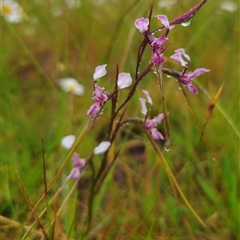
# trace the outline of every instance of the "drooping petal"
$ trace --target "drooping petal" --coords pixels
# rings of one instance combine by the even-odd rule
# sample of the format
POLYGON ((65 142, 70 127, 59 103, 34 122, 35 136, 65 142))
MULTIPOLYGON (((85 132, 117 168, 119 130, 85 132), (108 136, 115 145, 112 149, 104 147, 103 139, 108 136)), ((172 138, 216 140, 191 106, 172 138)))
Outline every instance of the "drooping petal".
POLYGON ((148 91, 144 90, 141 91, 144 93, 144 94, 148 103, 151 105, 153 105, 153 103, 148 91))
POLYGON ((118 76, 117 85, 119 89, 127 88, 128 87, 132 84, 132 79, 130 74, 128 73, 120 73, 118 76))
POLYGON ((148 111, 146 107, 146 99, 142 98, 139 98, 141 105, 141 109, 142 107, 141 112, 142 114, 146 115, 148 111))
POLYGON ((157 140, 161 139, 162 141, 164 139, 163 135, 160 133, 162 132, 160 132, 155 128, 154 128, 150 130, 151 134, 153 138, 153 139, 157 140))
POLYGON ((76 138, 75 137, 74 135, 68 135, 64 137, 61 139, 61 146, 66 149, 70 149, 74 143, 76 138))
POLYGON ((170 25, 168 19, 165 15, 157 15, 157 17, 156 15, 157 19, 159 19, 166 29, 167 32, 171 31, 170 30, 170 25))
POLYGON ((164 116, 162 113, 158 115, 152 119, 147 119, 144 124, 145 128, 148 128, 146 129, 150 130, 163 120, 164 116))
POLYGON ((95 73, 94 71, 93 79, 96 80, 106 75, 107 72, 106 69, 107 64, 103 64, 105 65, 101 65, 95 68, 95 73))
POLYGON ((187 86, 191 94, 197 94, 198 93, 198 89, 193 85, 191 84, 193 83, 189 83, 188 85, 187 83, 187 86))
POLYGON ((149 20, 148 18, 140 18, 136 20, 135 23, 136 28, 143 34, 147 33, 148 32, 149 20))
POLYGON ((96 148, 95 146, 94 153, 95 155, 103 153, 107 151, 111 144, 109 141, 105 141, 101 142, 96 148))

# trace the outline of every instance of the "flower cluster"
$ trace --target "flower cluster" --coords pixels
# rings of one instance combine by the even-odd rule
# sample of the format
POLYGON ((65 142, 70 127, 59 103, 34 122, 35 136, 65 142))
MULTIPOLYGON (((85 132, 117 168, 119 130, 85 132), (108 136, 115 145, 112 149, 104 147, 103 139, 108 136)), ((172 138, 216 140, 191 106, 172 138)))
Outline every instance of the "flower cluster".
MULTIPOLYGON (((86 115, 90 115, 94 117, 98 115, 105 104, 109 99, 109 97, 107 93, 105 92, 105 88, 101 87, 99 87, 97 81, 98 83, 99 78, 100 78, 106 75, 107 71, 106 72, 106 68, 107 64, 96 67, 93 77, 94 83, 94 89, 92 101, 94 102, 88 110, 86 115)), ((117 88, 115 90, 116 92, 120 90, 121 89, 126 88, 130 86, 132 82, 132 79, 129 73, 124 73, 124 72, 118 74, 117 84, 117 88)))
POLYGON ((170 27, 169 22, 166 16, 162 15, 156 15, 157 19, 163 24, 166 30, 166 33, 158 38, 155 38, 152 34, 148 34, 149 30, 149 19, 147 18, 140 18, 135 21, 135 25, 138 29, 148 40, 153 56, 152 62, 161 66, 164 61, 163 53, 165 49, 165 48, 163 45, 166 40, 168 40, 167 36, 170 30, 170 27))
POLYGON ((108 99, 108 97, 104 90, 106 89, 102 87, 99 87, 97 83, 99 79, 100 78, 106 75, 107 71, 106 72, 106 68, 107 64, 96 67, 93 77, 94 81, 94 89, 92 101, 93 99, 94 103, 88 110, 87 113, 89 115, 95 116, 99 113, 101 109, 104 105, 108 99))
MULTIPOLYGON (((158 38, 155 38, 151 32, 150 34, 149 27, 149 18, 140 18, 135 21, 135 25, 138 30, 142 33, 149 44, 152 52, 152 62, 157 65, 162 66, 164 60, 163 53, 166 49, 166 46, 163 44, 168 40, 167 36, 169 33, 172 27, 168 19, 165 15, 157 15, 156 18, 161 21, 162 27, 166 30, 165 33, 158 38)), ((194 94, 198 93, 197 88, 192 84, 192 80, 200 75, 210 71, 210 70, 203 68, 198 68, 192 72, 186 73, 187 68, 190 61, 190 57, 186 54, 184 49, 181 48, 177 50, 176 49, 174 54, 169 58, 171 58, 179 62, 184 68, 182 73, 178 73, 174 72, 176 74, 172 75, 177 78, 180 82, 188 87, 190 93, 194 94)))

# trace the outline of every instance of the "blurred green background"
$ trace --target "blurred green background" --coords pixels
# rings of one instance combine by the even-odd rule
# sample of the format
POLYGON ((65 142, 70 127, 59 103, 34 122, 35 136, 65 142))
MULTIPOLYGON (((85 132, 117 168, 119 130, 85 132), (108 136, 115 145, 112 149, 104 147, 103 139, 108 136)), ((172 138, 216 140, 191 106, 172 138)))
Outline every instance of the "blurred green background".
MULTIPOLYGON (((156 154, 139 127, 130 124, 117 139, 121 152, 98 196, 94 210, 94 227, 88 239, 176 239, 237 239, 239 232, 239 71, 239 10, 230 12, 220 8, 221 1, 210 0, 195 16, 188 27, 176 26, 169 34, 170 45, 164 54, 165 58, 164 67, 170 67, 180 71, 179 66, 169 59, 175 49, 183 47, 191 58, 190 71, 202 67, 209 68, 210 72, 196 79, 195 83, 199 90, 199 95, 187 95, 202 125, 205 121, 209 103, 224 81, 223 91, 204 134, 213 154, 209 150, 201 139, 187 103, 178 84, 173 78, 165 78, 165 97, 169 113, 173 148, 168 152, 162 150, 189 201, 206 224, 207 228, 202 228, 192 214, 172 191, 163 167, 156 163, 156 154)), ((140 17, 147 17, 153 3, 153 16, 164 13, 170 20, 187 11, 199 1, 187 0, 178 1, 169 8, 159 6, 160 1, 113 1, 81 1, 77 8, 68 8, 64 1, 18 1, 25 13, 24 20, 17 24, 8 23, 1 16, 1 85, 2 89, 1 110, 1 214, 9 218, 24 224, 32 222, 29 208, 19 187, 16 171, 18 173, 32 201, 36 203, 44 191, 42 164, 42 137, 43 135, 47 169, 47 178, 49 183, 69 152, 60 146, 61 138, 68 134, 79 135, 88 119, 86 112, 92 102, 93 83, 92 76, 96 66, 107 64, 108 75, 98 82, 110 92, 114 85, 116 63, 120 72, 128 72, 134 77, 138 49, 143 37, 134 26, 135 20, 140 17), (84 96, 75 96, 64 92, 59 86, 59 78, 72 77, 78 80, 85 88, 84 96)), ((89 192, 88 179, 90 169, 86 169, 78 193, 71 198, 68 209, 64 210, 59 218, 59 224, 62 234, 69 234, 74 215, 76 220, 70 236, 78 240, 85 229, 87 208, 86 201, 89 192)), ((153 73, 149 73, 140 84, 136 93, 128 107, 127 116, 141 116, 141 110, 138 98, 142 96, 141 89, 147 89, 153 98, 153 116, 162 111, 161 98, 156 77, 153 73)), ((79 147, 78 152, 81 157, 89 156, 93 149, 105 137, 110 114, 110 107, 106 106, 103 113, 79 147)), ((2 227, 0 233, 4 239, 18 239, 23 233, 21 229, 13 230, 2 227)), ((71 169, 70 163, 52 190, 53 193, 61 185, 71 169)), ((142 70, 150 59, 150 51, 147 50, 141 65, 142 70)), ((159 22, 153 17, 151 28, 159 26, 159 22)), ((127 89, 120 92, 123 98, 127 93, 127 89)), ((163 132, 163 123, 159 129, 163 132)))

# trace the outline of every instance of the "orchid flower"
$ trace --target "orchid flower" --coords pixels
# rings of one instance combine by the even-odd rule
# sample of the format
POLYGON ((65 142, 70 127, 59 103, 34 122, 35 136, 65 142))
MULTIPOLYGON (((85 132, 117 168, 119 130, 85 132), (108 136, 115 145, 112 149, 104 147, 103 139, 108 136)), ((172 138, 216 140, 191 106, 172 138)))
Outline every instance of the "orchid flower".
POLYGON ((104 92, 105 89, 98 86, 96 82, 95 87, 95 89, 93 93, 93 98, 94 104, 88 109, 87 114, 87 115, 96 116, 98 114, 102 107, 104 105, 108 98, 106 94, 104 92))
POLYGON ((163 140, 164 138, 162 134, 157 130, 156 125, 162 121, 164 117, 163 113, 162 113, 158 115, 152 119, 147 119, 144 123, 144 127, 151 132, 152 137, 156 140, 161 139, 163 140))
POLYGON ((81 170, 84 169, 85 165, 85 163, 84 159, 80 159, 78 154, 75 152, 73 155, 72 161, 73 163, 73 168, 70 173, 67 177, 67 180, 72 179, 79 179, 81 175, 81 170))
POLYGON ((165 27, 166 31, 165 35, 160 36, 159 38, 155 38, 152 34, 148 34, 147 36, 148 31, 149 23, 149 19, 147 18, 140 18, 135 21, 135 25, 143 35, 146 35, 148 39, 152 53, 153 57, 152 56, 152 61, 153 63, 161 66, 164 61, 163 52, 165 50, 165 46, 164 48, 163 44, 167 39, 167 37, 166 37, 171 28, 170 29, 170 24, 167 17, 164 15, 159 15, 155 16, 160 20, 164 27, 165 27))
POLYGON ((199 69, 195 69, 194 72, 184 73, 184 74, 179 76, 179 78, 178 78, 181 83, 187 86, 190 92, 190 93, 195 94, 199 93, 198 92, 197 88, 192 84, 192 80, 197 77, 205 73, 210 71, 210 70, 203 68, 197 68, 199 69))
POLYGON ((190 61, 190 59, 189 55, 186 54, 184 49, 182 48, 181 48, 174 51, 176 53, 169 57, 180 63, 185 69, 183 72, 184 73, 178 73, 177 79, 183 84, 187 86, 191 94, 197 94, 198 92, 197 88, 192 84, 192 80, 197 77, 205 73, 211 71, 205 68, 199 68, 194 70, 194 72, 185 73, 186 70, 190 61))
POLYGON ((91 105, 87 112, 87 115, 95 116, 98 115, 104 105, 108 99, 108 98, 105 92, 104 93, 105 88, 103 88, 99 87, 97 83, 98 79, 106 75, 107 71, 106 70, 107 63, 103 65, 97 66, 93 75, 94 83, 94 89, 93 96, 92 100, 94 101, 93 105, 91 105))
MULTIPOLYGON (((146 119, 143 124, 144 128, 150 131, 153 138, 153 139, 157 140, 160 139, 164 139, 163 135, 157 130, 156 125, 162 121, 164 117, 165 116, 161 113, 152 119, 146 119)), ((148 92, 149 91, 143 90, 143 92, 145 95, 146 99, 142 98, 139 98, 141 104, 142 110, 141 109, 142 114, 146 116, 148 112, 146 105, 146 101, 147 102, 151 105, 152 105, 152 100, 148 92)))

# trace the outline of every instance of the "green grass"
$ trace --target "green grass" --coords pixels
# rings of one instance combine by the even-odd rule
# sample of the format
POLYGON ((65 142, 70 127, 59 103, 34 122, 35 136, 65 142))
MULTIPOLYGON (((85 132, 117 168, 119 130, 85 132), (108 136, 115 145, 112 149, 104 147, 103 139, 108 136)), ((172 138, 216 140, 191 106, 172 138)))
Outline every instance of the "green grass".
MULTIPOLYGON (((188 208, 176 190, 172 188, 163 165, 140 126, 132 124, 123 127, 108 158, 114 162, 101 187, 94 199, 91 226, 86 239, 238 239, 239 235, 239 76, 239 23, 236 12, 230 13, 219 9, 218 1, 208 1, 193 19, 189 27, 175 26, 169 36, 170 45, 165 54, 167 67, 177 68, 169 58, 175 49, 184 47, 191 57, 190 71, 201 66, 212 70, 195 81, 199 91, 198 95, 187 95, 202 127, 206 119, 209 102, 224 81, 223 90, 205 131, 205 137, 210 147, 210 151, 200 136, 186 100, 177 82, 170 78, 165 78, 165 96, 169 114, 172 139, 172 148, 170 152, 165 151, 162 143, 157 143, 170 167, 180 187, 191 205, 207 226, 203 227, 188 208), (114 161, 114 156, 120 149, 120 153, 114 161)), ((44 141, 47 184, 49 185, 69 152, 60 146, 61 137, 72 133, 78 138, 88 119, 86 112, 92 102, 91 98, 93 90, 92 77, 95 67, 107 63, 108 74, 98 82, 111 92, 114 85, 116 64, 119 64, 119 71, 134 75, 138 48, 142 40, 141 34, 135 29, 134 22, 138 17, 147 17, 150 6, 148 1, 140 0, 122 4, 122 1, 111 1, 101 5, 94 4, 89 1, 83 1, 80 8, 67 11, 65 7, 62 16, 56 17, 52 16, 50 0, 41 4, 19 1, 29 19, 16 25, 8 23, 2 18, 1 29, 1 85, 2 89, 1 106, 1 215, 8 219, 1 218, 0 239, 21 239, 25 233, 24 226, 30 226, 36 218, 23 190, 25 189, 33 204, 36 204, 44 192, 42 153, 42 137, 44 141), (61 90, 58 84, 59 78, 68 76, 75 77, 85 88, 85 94, 81 96, 71 96, 61 90)), ((40 220, 50 239, 83 239, 88 225, 88 208, 92 185, 92 169, 98 170, 102 160, 101 156, 97 156, 93 159, 94 167, 87 167, 75 190, 56 218, 56 214, 74 182, 69 182, 51 205, 43 200, 35 211, 38 216, 47 205, 47 213, 40 220), (54 228, 47 230, 52 220, 55 220, 54 228)), ((111 108, 109 103, 76 150, 82 158, 90 155, 99 142, 106 140, 111 108)), ((150 72, 140 84, 135 95, 128 105, 125 117, 142 116, 138 98, 142 96, 141 89, 147 89, 153 98, 153 117, 163 110, 156 76, 150 72)), ((154 7, 153 16, 164 13, 171 19, 187 11, 197 1, 180 1, 170 11, 159 9, 157 1, 153 1, 154 7)), ((52 198, 71 170, 71 162, 69 162, 49 192, 48 201, 52 198)), ((33 233, 42 235, 41 227, 38 223, 28 239, 42 239, 33 233)), ((148 63, 150 55, 148 50, 142 62, 142 67, 148 63)), ((126 88, 120 92, 122 100, 128 92, 126 88)), ((153 26, 157 26, 157 20, 153 19, 153 26)), ((163 133, 163 123, 159 126, 163 133)))

